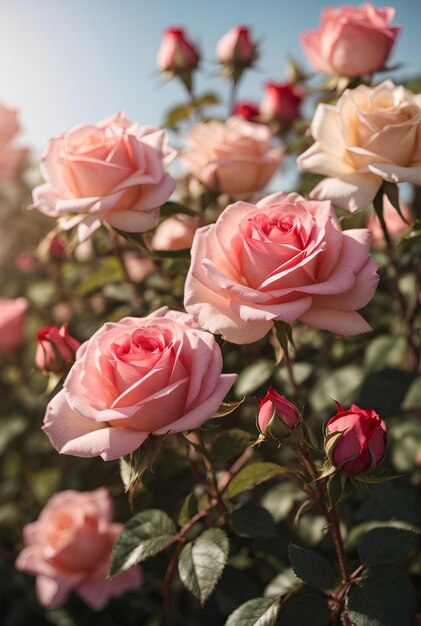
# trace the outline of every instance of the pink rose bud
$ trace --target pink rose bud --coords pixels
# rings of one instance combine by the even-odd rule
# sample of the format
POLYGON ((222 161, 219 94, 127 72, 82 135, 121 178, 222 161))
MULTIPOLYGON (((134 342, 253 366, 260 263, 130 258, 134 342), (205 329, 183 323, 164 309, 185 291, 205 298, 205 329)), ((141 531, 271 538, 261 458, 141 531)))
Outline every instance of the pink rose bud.
POLYGON ((260 107, 260 113, 264 119, 270 121, 274 120, 282 122, 291 122, 300 115, 300 105, 302 100, 302 96, 295 85, 288 83, 278 83, 268 82, 265 87, 265 92, 260 107))
POLYGON ((290 433, 301 420, 302 414, 301 410, 292 402, 288 400, 270 386, 265 396, 262 400, 258 399, 259 405, 257 420, 257 427, 261 434, 270 438, 281 439, 287 437, 290 433))
POLYGON ((250 28, 243 26, 238 26, 233 28, 220 38, 216 48, 216 57, 220 64, 245 68, 252 66, 257 57, 257 45, 250 40, 250 28))
POLYGON ((21 297, 16 299, 0 298, 0 353, 5 353, 16 350, 21 347, 25 340, 25 335, 24 330, 25 320, 29 304, 26 298, 21 297))
POLYGON ((308 60, 315 69, 323 74, 349 76, 359 76, 372 73, 383 68, 392 50, 394 43, 402 28, 390 25, 396 10, 390 7, 377 8, 368 3, 358 7, 346 5, 337 8, 327 7, 322 12, 318 29, 302 33, 300 39, 303 50, 308 60))
POLYGON ((332 464, 347 474, 353 476, 368 472, 373 472, 385 456, 387 440, 386 424, 373 409, 365 410, 354 404, 347 411, 337 402, 338 413, 328 421, 326 430, 325 449, 328 457, 332 464), (340 437, 335 437, 335 433, 340 433, 340 437))
POLYGON ((241 117, 248 121, 256 121, 259 115, 259 106, 254 103, 250 102, 239 102, 235 104, 233 111, 233 115, 241 117))
POLYGON ((174 74, 178 74, 186 72, 190 72, 196 68, 200 59, 200 55, 196 46, 186 38, 185 31, 181 28, 169 28, 164 31, 161 46, 158 52, 157 59, 157 63, 158 69, 162 72, 168 72, 174 74))
POLYGON ((65 366, 73 363, 75 359, 75 354, 81 343, 68 334, 68 324, 66 323, 59 328, 55 325, 40 329, 37 334, 37 345, 35 357, 36 366, 41 370, 45 372, 62 372, 65 366))

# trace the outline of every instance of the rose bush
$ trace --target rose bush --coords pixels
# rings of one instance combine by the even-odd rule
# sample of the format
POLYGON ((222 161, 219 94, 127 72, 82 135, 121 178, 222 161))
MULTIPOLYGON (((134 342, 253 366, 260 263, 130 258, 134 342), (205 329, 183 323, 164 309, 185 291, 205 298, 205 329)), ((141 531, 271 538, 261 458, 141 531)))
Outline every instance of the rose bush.
POLYGON ((421 185, 421 95, 415 95, 407 89, 388 80, 373 88, 362 85, 354 89, 345 91, 335 105, 318 104, 311 126, 311 133, 315 140, 314 144, 296 159, 300 169, 315 172, 329 177, 318 184, 311 194, 311 198, 331 200, 340 207, 353 211, 365 208, 372 201, 384 180, 395 183, 408 182, 421 185))
POLYGON ((233 117, 224 122, 212 121, 195 125, 186 138, 187 142, 187 148, 182 155, 182 160, 189 173, 210 189, 234 195, 249 193, 263 189, 280 166, 283 160, 283 149, 274 146, 271 141, 270 131, 265 125, 252 123, 238 117, 233 117))
POLYGON ((6 352, 16 350, 23 344, 25 339, 24 330, 25 319, 29 304, 26 298, 21 297, 16 299, 0 298, 0 352, 6 352))
POLYGON ((236 378, 235 374, 221 374, 222 358, 220 349, 212 335, 196 328, 188 315, 169 310, 165 307, 144 318, 126 318, 117 323, 107 323, 79 348, 76 361, 69 373, 63 388, 48 405, 43 428, 55 448, 61 453, 85 457, 101 456, 105 460, 112 460, 136 450, 150 434, 160 435, 179 432, 198 427, 215 413, 236 378))
POLYGON ((382 69, 392 50, 394 43, 402 28, 390 25, 396 10, 390 7, 377 8, 368 3, 357 7, 346 5, 337 8, 327 7, 322 12, 319 28, 301 34, 300 41, 306 57, 316 70, 324 74, 336 74, 346 76, 358 76, 371 73, 382 69))
POLYGON ((369 256, 370 234, 367 228, 342 231, 331 202, 309 202, 296 194, 271 194, 256 204, 238 202, 226 208, 215 223, 198 230, 193 241, 191 265, 185 287, 185 307, 197 320, 201 327, 215 333, 234 343, 250 343, 263 337, 271 328, 274 321, 279 320, 290 323, 295 320, 342 335, 355 335, 372 329, 356 311, 371 300, 379 279, 375 262, 369 256))
POLYGON ((34 206, 46 215, 59 218, 59 224, 64 230, 78 225, 79 239, 84 240, 104 222, 115 228, 128 232, 144 232, 156 226, 160 206, 167 201, 175 188, 175 183, 171 176, 164 171, 164 167, 176 153, 168 146, 166 133, 158 128, 139 125, 130 121, 124 114, 119 113, 94 125, 77 126, 71 131, 51 140, 40 166, 46 183, 36 187, 33 191, 34 206))
POLYGON ((338 439, 327 438, 326 442, 327 451, 335 466, 341 469, 347 474, 353 476, 369 471, 374 471, 378 465, 383 459, 386 451, 387 433, 385 423, 373 409, 365 410, 354 404, 347 410, 337 403, 338 413, 328 421, 326 428, 326 434, 343 433, 338 439))
POLYGON ((54 608, 63 603, 72 590, 94 610, 101 611, 110 599, 131 590, 140 590, 142 580, 140 568, 133 567, 111 581, 106 579, 112 547, 123 528, 122 524, 112 523, 112 502, 107 490, 102 488, 91 492, 80 492, 69 490, 57 493, 48 501, 36 522, 28 524, 22 529, 26 546, 17 558, 16 568, 37 575, 36 588, 38 600, 45 607, 54 608))

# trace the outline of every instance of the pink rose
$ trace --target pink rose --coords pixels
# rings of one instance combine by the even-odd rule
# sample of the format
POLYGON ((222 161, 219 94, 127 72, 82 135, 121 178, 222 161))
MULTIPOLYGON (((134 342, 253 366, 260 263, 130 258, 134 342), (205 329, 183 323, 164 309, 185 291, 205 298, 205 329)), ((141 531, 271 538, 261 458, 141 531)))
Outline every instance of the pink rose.
POLYGON ((302 96, 298 91, 297 85, 286 83, 276 83, 270 82, 265 85, 265 90, 262 101, 260 105, 260 114, 266 120, 276 120, 282 122, 291 122, 300 115, 300 105, 302 100, 302 96))
POLYGON ((200 218, 181 214, 175 214, 174 216, 163 221, 157 228, 151 242, 152 247, 156 250, 173 250, 190 249, 196 230, 201 224, 200 218))
POLYGON ((299 169, 315 172, 330 177, 321 181, 311 193, 311 197, 322 200, 329 199, 339 206, 352 212, 367 207, 376 195, 384 180, 396 183, 405 181, 421 186, 421 94, 415 95, 404 87, 394 85, 392 81, 388 80, 373 88, 361 85, 355 89, 346 90, 335 105, 318 104, 311 126, 311 133, 315 140, 314 144, 297 158, 299 169))
POLYGON ((81 343, 68 333, 68 324, 66 323, 59 328, 55 325, 43 328, 38 331, 36 339, 37 343, 35 358, 36 367, 46 372, 62 372, 66 365, 72 364, 75 359, 75 354, 81 343))
POLYGON ((216 191, 234 195, 254 192, 263 189, 283 162, 283 149, 272 145, 270 131, 266 125, 251 123, 238 117, 232 117, 225 122, 213 121, 197 124, 187 136, 188 147, 181 157, 189 173, 209 188, 216 191))
POLYGON ((63 388, 48 405, 43 428, 55 448, 61 453, 84 457, 100 456, 105 460, 112 460, 135 451, 150 434, 158 435, 180 432, 198 427, 215 413, 236 378, 234 374, 221 374, 223 362, 220 349, 213 336, 195 327, 190 316, 163 308, 144 318, 126 318, 117 323, 107 323, 79 348, 76 361, 69 373, 63 388))
POLYGON ((112 548, 124 525, 112 522, 112 502, 105 488, 90 492, 64 491, 53 495, 45 506, 36 522, 26 525, 23 530, 24 539, 26 546, 16 560, 16 568, 36 575, 36 591, 39 602, 47 608, 54 608, 63 603, 72 590, 92 608, 97 611, 102 610, 110 599, 132 590, 139 590, 142 582, 141 570, 135 566, 112 580, 106 579, 112 548))
POLYGON ((216 57, 220 64, 238 66, 243 68, 250 67, 257 58, 257 46, 252 41, 250 35, 250 29, 245 26, 236 26, 222 36, 219 41, 216 48, 216 57))
POLYGON ((337 402, 338 413, 328 421, 326 431, 327 436, 325 444, 327 454, 335 466, 341 469, 347 474, 352 476, 369 471, 373 472, 383 459, 386 451, 387 435, 385 423, 373 409, 364 410, 354 404, 347 411, 337 402), (337 432, 342 433, 339 439, 328 437, 337 432))
POLYGON ((12 146, 11 142, 19 130, 19 125, 17 121, 17 110, 4 105, 0 104, 0 182, 12 180, 20 169, 26 160, 28 155, 28 149, 24 148, 17 148, 12 146))
POLYGON ((257 121, 259 114, 259 106, 252 102, 248 102, 242 101, 238 102, 234 105, 233 114, 235 116, 241 117, 248 121, 252 122, 253 121, 257 121))
POLYGON ((16 299, 0 298, 0 352, 4 353, 18 349, 25 342, 24 329, 24 324, 27 311, 29 305, 27 300, 22 297, 16 299))
POLYGON ((162 42, 157 57, 157 63, 158 69, 162 72, 168 72, 172 74, 177 74, 185 72, 190 72, 196 68, 200 59, 200 54, 195 44, 187 38, 182 28, 168 28, 164 30, 162 42))
POLYGON ((198 230, 193 241, 191 264, 185 287, 185 308, 198 322, 201 327, 223 336, 226 340, 240 344, 255 342, 269 332, 275 320, 291 323, 295 320, 342 335, 356 335, 372 329, 356 311, 367 304, 373 296, 379 279, 375 262, 369 256, 370 234, 368 229, 354 229, 342 231, 331 202, 310 202, 296 194, 275 193, 254 204, 239 201, 227 207, 215 223, 198 230))
POLYGON ((174 155, 174 151, 169 148, 165 132, 157 128, 135 124, 119 113, 94 125, 78 126, 57 138, 52 139, 41 161, 41 171, 47 182, 33 189, 33 201, 36 208, 47 215, 59 218, 60 227, 66 230, 78 224, 79 240, 84 240, 104 222, 111 226, 126 232, 145 232, 154 227, 158 219, 160 206, 166 202, 175 188, 175 182, 164 170, 164 166, 174 155))
POLYGON ((325 74, 336 74, 346 76, 359 76, 372 73, 383 68, 392 50, 394 43, 400 32, 401 27, 389 25, 396 11, 392 7, 377 8, 368 3, 357 7, 346 5, 338 8, 328 7, 322 11, 319 29, 302 33, 300 39, 303 50, 308 60, 318 72, 325 74))
POLYGON ((296 404, 290 401, 270 386, 263 400, 258 399, 259 407, 256 421, 258 429, 262 435, 270 438, 281 439, 287 437, 295 427, 301 420, 301 413, 296 404))
MULTIPOLYGON (((386 195, 383 196, 383 215, 389 234, 393 237, 398 237, 408 230, 409 226, 400 216, 399 214, 388 199, 386 195)), ((385 248, 385 242, 383 230, 381 226, 380 221, 375 212, 371 211, 367 220, 366 225, 370 230, 372 235, 372 248, 382 249, 385 248)), ((413 216, 411 210, 407 205, 400 203, 400 207, 402 214, 406 220, 410 223, 413 221, 413 216)))

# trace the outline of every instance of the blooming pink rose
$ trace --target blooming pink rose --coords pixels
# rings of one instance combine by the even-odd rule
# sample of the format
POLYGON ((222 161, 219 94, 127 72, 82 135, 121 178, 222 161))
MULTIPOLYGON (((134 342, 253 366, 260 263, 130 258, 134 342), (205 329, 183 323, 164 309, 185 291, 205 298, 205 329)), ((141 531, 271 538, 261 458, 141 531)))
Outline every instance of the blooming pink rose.
POLYGON ((387 435, 385 423, 373 409, 364 410, 354 404, 347 411, 337 402, 338 413, 328 421, 326 433, 329 435, 339 432, 343 433, 339 439, 334 440, 327 437, 326 443, 327 451, 335 466, 341 469, 348 475, 355 475, 370 471, 374 471, 379 463, 383 460, 386 451, 387 435), (329 445, 329 438, 332 443, 329 445))
POLYGON ((330 177, 321 181, 310 194, 313 199, 329 199, 339 206, 352 212, 367 207, 376 195, 384 180, 396 183, 405 181, 421 186, 421 95, 416 95, 401 86, 395 86, 392 81, 388 80, 373 88, 361 85, 355 89, 346 90, 335 105, 318 104, 310 129, 316 142, 296 160, 301 169, 315 172, 330 177))
POLYGON ((308 60, 318 72, 326 74, 336 74, 346 76, 359 76, 377 71, 383 68, 392 50, 394 43, 400 32, 401 27, 389 25, 396 11, 392 7, 377 8, 367 3, 357 7, 346 5, 338 8, 328 7, 322 11, 319 29, 302 33, 300 39, 303 50, 308 60))
POLYGON ((197 67, 200 59, 200 55, 196 46, 186 36, 183 28, 168 28, 164 30, 162 42, 157 57, 157 63, 158 69, 162 72, 168 72, 175 74, 186 72, 190 72, 197 67))
POLYGON ((342 335, 356 335, 372 329, 356 311, 367 304, 373 296, 379 279, 375 262, 369 257, 370 235, 369 229, 354 229, 342 231, 331 202, 310 202, 296 194, 275 193, 256 203, 237 202, 227 207, 215 223, 198 230, 193 241, 191 264, 185 287, 185 309, 196 318, 201 327, 221 335, 233 343, 244 344, 259 340, 270 330, 275 320, 291 323, 297 319, 306 324, 342 335))
POLYGON ((190 316, 163 308, 144 318, 125 318, 118 323, 107 323, 79 348, 76 361, 69 373, 63 388, 48 405, 43 428, 55 448, 61 453, 84 457, 100 456, 105 460, 113 460, 136 450, 150 434, 158 435, 180 432, 198 427, 215 413, 236 378, 234 374, 222 374, 222 357, 220 349, 213 336, 195 327, 190 316))
POLYGON ((13 179, 26 160, 28 155, 28 148, 16 148, 11 145, 12 140, 19 130, 19 125, 17 121, 17 110, 4 105, 0 104, 0 182, 8 181, 13 179))
POLYGON ((59 226, 66 230, 78 224, 79 240, 85 239, 104 222, 125 232, 144 232, 154 227, 158 219, 160 206, 167 201, 175 188, 175 183, 171 176, 164 171, 164 166, 174 155, 174 151, 168 147, 166 133, 158 128, 135 124, 119 113, 94 125, 80 126, 51 140, 41 162, 41 171, 47 182, 33 189, 33 201, 36 208, 47 215, 59 218, 59 226))
POLYGON ((298 409, 297 405, 290 401, 270 386, 263 400, 258 399, 259 407, 256 423, 260 433, 266 437, 280 439, 286 438, 302 419, 302 412, 298 409))
POLYGON ((199 217, 195 217, 182 214, 175 214, 174 216, 163 221, 157 228, 151 242, 152 247, 156 250, 173 250, 190 249, 197 228, 201 225, 201 221, 199 217))
MULTIPOLYGON (((403 234, 409 227, 409 223, 413 222, 413 216, 411 210, 406 204, 400 203, 400 207, 402 214, 407 221, 407 222, 404 221, 388 199, 386 195, 383 196, 383 215, 389 234, 393 237, 397 237, 403 234)), ((367 220, 366 225, 370 230, 372 235, 372 248, 382 249, 385 248, 385 242, 383 230, 381 226, 380 221, 375 212, 371 211, 367 220)))
POLYGON ((64 323, 60 328, 54 325, 40 329, 37 334, 37 344, 35 358, 35 363, 38 368, 46 372, 59 372, 63 371, 64 367, 73 363, 75 359, 75 354, 81 343, 68 333, 68 324, 64 323))
POLYGON ((283 149, 272 145, 270 131, 266 125, 251 123, 238 117, 231 117, 225 122, 213 121, 197 124, 187 136, 188 149, 181 155, 183 162, 190 173, 207 187, 213 190, 234 195, 254 192, 263 189, 283 162, 283 149))
POLYGON ((0 352, 6 352, 16 350, 23 344, 25 339, 24 332, 24 324, 28 306, 28 302, 25 298, 21 297, 16 299, 0 298, 0 352))
POLYGON ((36 591, 39 602, 47 608, 54 608, 63 603, 72 590, 92 608, 97 611, 102 610, 110 599, 132 590, 139 590, 142 582, 141 570, 135 566, 110 581, 106 579, 112 547, 122 530, 122 524, 112 523, 112 502, 106 489, 101 488, 91 492, 63 491, 52 496, 42 511, 37 521, 26 525, 23 530, 24 539, 26 546, 17 558, 16 568, 36 575, 36 591))
POLYGON ((291 122, 300 115, 300 106, 302 99, 302 95, 300 94, 296 85, 288 83, 276 83, 270 82, 265 85, 265 90, 262 101, 260 105, 260 113, 263 118, 269 120, 277 120, 283 122, 291 122))
POLYGON ((251 66, 257 57, 257 46, 252 41, 250 35, 250 29, 245 26, 236 26, 222 36, 219 41, 216 48, 216 59, 222 64, 245 67, 251 66))
POLYGON ((236 116, 241 117, 248 121, 253 122, 251 121, 256 121, 259 115, 259 106, 252 102, 241 101, 234 104, 233 115, 236 116))

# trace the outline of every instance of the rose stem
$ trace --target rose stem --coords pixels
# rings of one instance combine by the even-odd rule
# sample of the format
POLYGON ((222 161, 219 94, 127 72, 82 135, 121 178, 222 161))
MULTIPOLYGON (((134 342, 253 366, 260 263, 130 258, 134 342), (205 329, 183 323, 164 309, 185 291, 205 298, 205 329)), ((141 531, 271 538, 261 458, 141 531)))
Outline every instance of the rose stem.
POLYGON ((333 507, 329 510, 326 504, 326 491, 325 484, 318 480, 318 471, 305 446, 299 446, 299 454, 305 467, 313 480, 317 490, 317 494, 316 499, 326 518, 329 523, 330 530, 335 547, 343 583, 349 582, 350 578, 346 563, 344 545, 340 530, 338 515, 336 507, 333 507))
POLYGON ((231 80, 229 96, 228 103, 228 116, 232 116, 233 115, 236 98, 238 80, 237 82, 233 77, 231 80))

